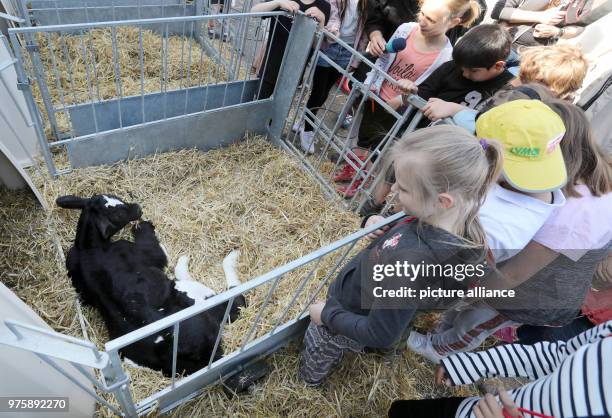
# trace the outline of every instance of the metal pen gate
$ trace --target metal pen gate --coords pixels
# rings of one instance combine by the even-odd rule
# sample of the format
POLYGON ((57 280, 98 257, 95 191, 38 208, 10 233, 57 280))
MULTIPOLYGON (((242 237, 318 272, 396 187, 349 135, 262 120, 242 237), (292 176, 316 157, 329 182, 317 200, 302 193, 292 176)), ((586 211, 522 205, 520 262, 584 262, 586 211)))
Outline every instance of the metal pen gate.
POLYGON ((19 72, 21 87, 25 89, 32 114, 41 115, 38 125, 39 138, 49 170, 54 175, 82 166, 109 163, 128 158, 181 147, 196 146, 204 150, 227 144, 241 137, 245 131, 263 134, 273 115, 279 130, 298 82, 294 74, 303 68, 314 32, 314 21, 305 17, 298 18, 289 37, 295 48, 287 48, 286 65, 277 77, 278 94, 260 101, 261 82, 251 69, 264 39, 263 33, 246 29, 260 24, 262 18, 276 20, 284 13, 232 14, 32 27, 12 29, 10 35, 12 47, 20 63, 19 72), (211 19, 226 21, 227 25, 242 28, 242 45, 250 45, 249 53, 239 53, 227 43, 219 42, 221 54, 233 63, 234 74, 230 74, 214 55, 186 37, 171 35, 173 28, 193 32, 205 26, 211 19), (64 151, 64 170, 58 170, 57 150, 64 151), (225 122, 228 117, 236 122, 229 126, 225 122))
MULTIPOLYGON (((362 183, 356 196, 345 202, 353 208, 361 207, 373 195, 376 184, 384 178, 380 170, 385 153, 401 128, 414 129, 421 118, 418 98, 411 96, 408 107, 401 115, 391 108, 345 68, 340 68, 320 48, 323 38, 331 38, 390 83, 396 82, 349 46, 326 31, 318 31, 314 21, 301 13, 295 16, 273 94, 269 97, 260 97, 261 80, 249 71, 256 55, 237 54, 237 76, 231 79, 212 61, 207 73, 192 70, 193 63, 206 59, 205 50, 193 54, 193 46, 170 42, 170 25, 188 25, 190 32, 197 25, 206 25, 209 19, 228 20, 238 27, 261 26, 261 18, 276 19, 287 14, 279 12, 197 16, 20 28, 11 30, 11 42, 18 59, 18 73, 49 169, 56 176, 74 167, 105 164, 167 150, 194 147, 205 150, 234 142, 248 131, 267 135, 269 140, 293 154, 330 194, 337 197, 330 176, 342 163, 351 164, 362 183), (376 102, 395 118, 395 124, 365 161, 355 163, 356 155, 349 140, 358 127, 356 120, 346 130, 341 127, 345 114, 376 102), (344 101, 334 111, 332 102, 323 113, 306 109, 305 99, 319 58, 327 61, 354 84, 346 99, 337 89, 332 101, 344 101), (121 28, 135 26, 139 46, 135 55, 138 76, 133 80, 121 70, 121 28), (157 78, 147 85, 144 74, 146 58, 141 39, 151 26, 160 30, 157 78), (315 127, 317 153, 310 155, 300 150, 298 134, 291 133, 291 125, 308 119, 315 127), (94 42, 94 31, 104 32, 111 46, 107 62, 100 62, 94 42), (181 64, 175 69, 179 76, 170 84, 169 52, 178 50, 181 64), (74 69, 77 64, 83 66, 83 88, 76 90, 74 69), (111 78, 111 87, 105 95, 100 83, 102 73, 111 78), (72 41, 80 61, 66 52, 72 41), (57 147, 66 149, 66 161, 54 152, 57 147), (126 93, 126 84, 135 81, 135 93, 126 93), (336 152, 336 162, 331 164, 326 160, 332 150, 336 152), (56 168, 58 163, 68 164, 63 171, 56 168), (296 96, 303 73, 301 92, 296 96), (314 41, 314 53, 309 53, 314 41)), ((94 384, 99 393, 80 387, 119 416, 142 416, 155 408, 165 412, 194 397, 207 386, 241 371, 250 364, 275 351, 303 333, 308 321, 308 307, 356 250, 367 234, 402 217, 401 212, 388 218, 381 224, 364 229, 232 289, 107 343, 103 352, 87 341, 5 320, 12 335, 0 335, 0 342, 34 352, 63 374, 53 357, 69 361, 94 384), (213 350, 217 352, 232 303, 237 296, 259 289, 266 292, 265 299, 240 346, 188 377, 176 378, 177 343, 181 322, 225 302, 229 302, 213 350), (171 385, 142 399, 133 400, 129 375, 123 370, 119 350, 166 328, 174 337, 171 385), (279 284, 289 276, 300 278, 292 299, 279 317, 267 317, 266 310, 279 291, 279 284), (114 394, 114 402, 103 394, 114 394), (332 267, 322 272, 324 264, 332 267)), ((241 43, 263 44, 263 38, 250 38, 251 31, 243 30, 241 43)))

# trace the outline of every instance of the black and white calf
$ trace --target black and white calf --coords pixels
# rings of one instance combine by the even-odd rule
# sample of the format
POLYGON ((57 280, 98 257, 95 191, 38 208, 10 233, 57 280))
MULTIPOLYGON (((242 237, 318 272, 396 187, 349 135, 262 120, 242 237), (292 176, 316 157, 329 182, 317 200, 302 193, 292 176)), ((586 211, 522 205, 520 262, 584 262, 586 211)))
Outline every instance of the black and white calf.
MULTIPOLYGON (((176 268, 176 281, 169 280, 163 271, 167 264, 167 256, 157 240, 152 222, 141 221, 132 228, 134 242, 123 240, 111 241, 111 237, 129 223, 140 219, 142 213, 139 205, 126 203, 116 196, 108 195, 96 195, 88 199, 72 196, 59 197, 56 202, 60 207, 81 210, 74 244, 67 256, 66 265, 73 284, 84 303, 97 308, 103 317, 111 338, 116 338, 188 307, 216 293, 202 284, 192 280, 187 268, 188 258, 182 256, 176 268)), ((180 323, 176 372, 192 373, 208 364, 227 305, 223 303, 180 323)), ((140 365, 159 370, 171 376, 172 362, 173 332, 169 328, 122 349, 123 355, 140 365)), ((234 269, 239 252, 233 251, 223 262, 229 288, 240 284, 234 269)), ((240 307, 245 305, 244 297, 236 297, 230 313, 231 321, 238 316, 240 307)), ((222 352, 220 345, 214 359, 221 358, 222 352)))

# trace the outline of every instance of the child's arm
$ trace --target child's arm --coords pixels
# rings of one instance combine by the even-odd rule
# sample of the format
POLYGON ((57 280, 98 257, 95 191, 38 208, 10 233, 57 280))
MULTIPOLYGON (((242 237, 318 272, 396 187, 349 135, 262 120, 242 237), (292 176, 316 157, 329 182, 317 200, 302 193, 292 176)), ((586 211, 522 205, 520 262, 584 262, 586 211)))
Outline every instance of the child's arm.
POLYGON ((436 96, 443 90, 444 84, 444 80, 448 77, 448 73, 453 70, 454 62, 449 61, 436 68, 418 87, 418 96, 427 101, 431 98, 436 96))
MULTIPOLYGON (((578 350, 582 346, 596 342, 612 334, 612 321, 609 321, 582 333, 567 342, 542 342, 531 345, 514 344, 497 346, 485 351, 473 353, 459 353, 453 354, 442 360, 442 364, 452 384, 459 385, 472 383, 482 378, 497 377, 526 377, 534 380, 548 375, 558 368, 563 361, 578 350)), ((436 378, 440 379, 440 372, 436 378)))
POLYGON ((453 116, 453 122, 457 125, 462 127, 467 130, 473 134, 475 133, 476 116, 479 112, 473 109, 466 108, 460 111, 453 116))
POLYGON ((300 10, 300 6, 297 2, 288 0, 270 0, 272 1, 267 1, 257 4, 251 8, 251 12, 255 13, 262 12, 270 12, 279 9, 285 10, 291 13, 295 13, 300 10))
POLYGON ((341 25, 340 10, 341 5, 339 0, 330 0, 329 2, 330 6, 330 10, 329 19, 325 27, 326 31, 327 30, 336 36, 340 37, 340 29, 341 25))
POLYGON ((392 346, 396 342, 403 332, 413 316, 415 311, 412 309, 371 309, 368 316, 356 314, 347 310, 333 297, 329 297, 321 314, 321 321, 326 326, 334 333, 346 336, 370 348, 387 348, 392 346))
POLYGON ((398 86, 402 92, 402 94, 395 97, 388 101, 387 102, 392 108, 396 110, 405 105, 403 97, 404 94, 408 95, 417 93, 418 89, 417 85, 414 82, 407 79, 401 79, 397 81, 398 86))
POLYGON ((430 98, 427 103, 422 109, 424 116, 433 121, 453 116, 459 112, 467 108, 467 107, 456 103, 444 101, 444 100, 436 98, 430 98))
POLYGON ((584 31, 584 27, 574 26, 565 26, 562 28, 553 25, 543 24, 538 24, 534 27, 534 31, 533 33, 534 37, 543 38, 549 38, 570 39, 576 37, 584 31))

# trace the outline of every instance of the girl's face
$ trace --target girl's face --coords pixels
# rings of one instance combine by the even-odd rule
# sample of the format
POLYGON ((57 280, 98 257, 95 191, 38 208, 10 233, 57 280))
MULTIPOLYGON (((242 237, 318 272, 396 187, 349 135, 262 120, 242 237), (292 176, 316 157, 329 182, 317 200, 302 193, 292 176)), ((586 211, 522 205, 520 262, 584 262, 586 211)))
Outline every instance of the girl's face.
POLYGON ((428 0, 424 2, 418 15, 418 22, 421 33, 425 37, 435 37, 446 33, 450 29, 458 24, 459 18, 451 18, 449 9, 444 3, 439 0, 428 0))
POLYGON ((414 178, 419 175, 417 167, 420 164, 413 158, 405 157, 397 160, 394 162, 396 180, 391 189, 397 196, 401 209, 407 214, 413 215, 418 217, 422 217, 424 212, 424 207, 423 198, 418 191, 418 187, 415 183, 414 178))

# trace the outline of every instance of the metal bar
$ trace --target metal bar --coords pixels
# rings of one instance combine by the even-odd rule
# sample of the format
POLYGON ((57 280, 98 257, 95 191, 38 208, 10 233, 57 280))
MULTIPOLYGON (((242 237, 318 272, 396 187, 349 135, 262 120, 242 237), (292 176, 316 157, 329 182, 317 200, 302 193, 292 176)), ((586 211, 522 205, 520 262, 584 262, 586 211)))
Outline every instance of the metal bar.
POLYGON ((141 107, 142 123, 145 123, 146 119, 145 110, 144 87, 144 54, 143 47, 142 30, 142 26, 139 26, 139 54, 140 76, 140 83, 141 103, 141 107))
POLYGON ((208 15, 203 16, 169 17, 153 19, 139 19, 115 21, 103 22, 93 22, 72 24, 39 26, 33 27, 10 28, 8 33, 27 33, 50 32, 54 32, 58 30, 71 31, 100 28, 115 26, 131 26, 155 24, 170 23, 178 23, 192 21, 206 21, 210 19, 217 19, 220 17, 227 16, 239 18, 243 18, 248 16, 255 17, 291 16, 288 12, 281 11, 277 12, 241 13, 208 15))
POLYGON ((96 113, 96 109, 94 105, 94 100, 90 73, 88 60, 87 56, 88 56, 85 45, 83 41, 83 36, 84 35, 80 34, 80 42, 83 55, 83 58, 86 69, 86 79, 92 112, 93 120, 94 120, 95 132, 99 132, 97 117, 96 113))
POLYGON ((16 60, 15 66, 18 82, 25 86, 24 95, 29 112, 33 119, 37 136, 42 153, 49 172, 52 176, 56 175, 57 171, 49 148, 47 139, 43 129, 42 120, 33 96, 27 75, 23 66, 23 59, 21 55, 21 48, 19 40, 16 34, 10 34, 12 49, 14 51, 16 60))
POLYGON ((163 49, 162 60, 163 60, 162 71, 163 88, 164 98, 163 111, 164 119, 167 119, 167 101, 168 79, 168 38, 169 26, 167 22, 164 27, 164 30, 162 38, 165 48, 163 49))
POLYGON ((332 252, 348 244, 358 240, 372 232, 405 216, 403 211, 385 219, 384 223, 370 226, 359 230, 345 237, 273 270, 230 289, 220 294, 214 296, 199 304, 194 305, 179 312, 171 315, 110 341, 105 344, 106 351, 118 350, 126 346, 172 326, 177 322, 183 321, 235 297, 259 286, 323 256, 332 252))
POLYGON ((68 72, 70 83, 70 89, 72 93, 73 99, 74 104, 78 103, 78 100, 76 96, 76 91, 75 87, 73 74, 72 67, 70 60, 70 55, 64 38, 65 34, 61 31, 59 35, 61 41, 62 49, 62 53, 65 65, 68 70, 68 72))
POLYGON ((93 343, 87 341, 83 341, 74 337, 51 331, 46 330, 41 328, 21 323, 8 319, 7 318, 4 322, 7 328, 12 331, 15 336, 20 340, 24 338, 22 334, 18 330, 18 328, 26 329, 46 336, 77 345, 91 350, 97 362, 103 358, 101 354, 93 343))
MULTIPOLYGON (((114 67, 115 82, 117 93, 119 97, 117 104, 119 124, 122 129, 123 126, 121 104, 123 96, 122 91, 121 77, 120 73, 119 62, 117 47, 116 31, 116 27, 111 27, 111 41, 113 57, 114 67)), ((114 12, 114 3, 113 5, 113 14, 114 12)))
POLYGON ((25 23, 25 19, 24 19, 14 16, 1 12, 0 13, 0 18, 1 18, 17 23, 22 24, 20 23, 25 23))
MULTIPOLYGON (((118 416, 124 416, 119 410, 109 403, 103 398, 96 394, 94 391, 87 387, 77 380, 54 361, 47 356, 36 353, 33 353, 38 357, 65 377, 73 383, 78 387, 91 396, 99 402, 108 408, 114 413, 118 416)), ((78 364, 70 362, 75 368, 78 364)))
POLYGON ((210 369, 218 349, 222 336, 225 325, 228 321, 229 314, 236 298, 232 298, 227 302, 227 306, 223 317, 221 323, 215 342, 209 361, 207 368, 210 369))
POLYGON ((176 367, 177 357, 179 338, 179 332, 180 322, 174 323, 173 332, 173 342, 172 365, 172 383, 171 385, 173 389, 175 385, 176 373, 176 367))
POLYGON ((139 417, 129 389, 129 376, 124 371, 121 366, 121 361, 119 357, 118 351, 114 350, 108 352, 110 361, 110 365, 102 370, 106 382, 110 382, 111 391, 121 406, 123 412, 122 416, 132 418, 139 417))
POLYGON ((185 101, 184 114, 188 113, 187 112, 187 108, 190 90, 189 87, 191 87, 191 76, 192 54, 192 48, 194 29, 194 23, 196 23, 191 21, 189 42, 188 55, 187 77, 186 86, 187 87, 185 95, 185 101))
POLYGON ((347 250, 344 253, 338 260, 332 270, 330 270, 324 280, 322 280, 316 291, 315 291, 313 295, 310 299, 305 305, 303 309, 297 317, 298 318, 302 316, 313 302, 319 293, 339 267, 349 254, 356 245, 357 241, 354 241, 349 245, 347 250))
POLYGON ((244 351, 245 345, 249 342, 250 338, 257 327, 261 318, 269 303, 272 294, 276 288, 279 282, 285 275, 279 275, 276 279, 272 284, 261 307, 260 308, 258 313, 254 321, 252 326, 247 334, 244 339, 241 347, 239 351, 244 351))
POLYGON ((267 41, 266 47, 266 51, 264 59, 263 69, 260 73, 260 86, 257 92, 256 96, 256 100, 260 100, 259 99, 261 93, 261 89, 263 85, 269 59, 272 42, 272 39, 274 39, 277 27, 280 25, 279 21, 278 16, 269 22, 270 25, 275 24, 272 30, 272 34, 270 36, 267 41))
POLYGON ((309 272, 300 283, 293 296, 291 300, 276 322, 269 334, 271 335, 275 333, 274 332, 285 318, 285 317, 300 295, 305 287, 306 284, 310 279, 316 270, 319 266, 323 258, 324 257, 320 257, 316 262, 309 272))
POLYGON ((96 64, 95 51, 94 47, 93 40, 92 30, 89 30, 88 33, 89 47, 89 51, 91 54, 91 61, 93 69, 93 75, 95 80, 96 92, 98 99, 99 103, 101 101, 100 88, 99 78, 98 77, 96 64))
POLYGON ((27 33, 25 40, 27 45, 34 47, 30 49, 30 55, 34 72, 42 98, 53 135, 56 139, 60 138, 53 102, 47 85, 46 74, 39 55, 38 48, 38 44, 32 33, 27 33))

